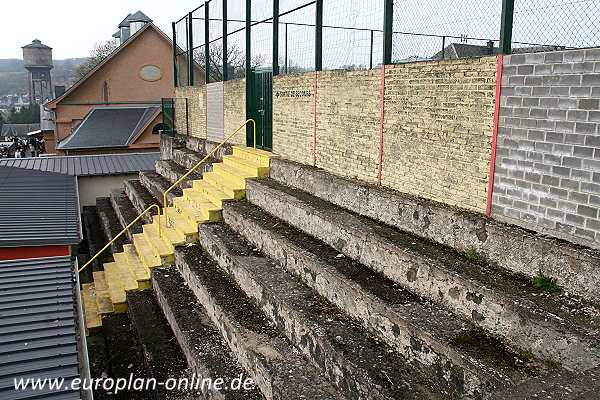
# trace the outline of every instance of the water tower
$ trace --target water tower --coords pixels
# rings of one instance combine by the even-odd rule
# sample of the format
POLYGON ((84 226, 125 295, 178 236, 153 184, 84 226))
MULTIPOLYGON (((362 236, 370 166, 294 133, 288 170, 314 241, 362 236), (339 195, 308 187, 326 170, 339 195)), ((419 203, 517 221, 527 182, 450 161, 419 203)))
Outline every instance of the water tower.
POLYGON ((53 67, 52 52, 52 48, 43 44, 39 39, 34 39, 32 43, 22 47, 23 53, 24 66, 28 71, 29 94, 30 104, 36 104, 43 103, 53 97, 52 92, 51 74, 50 72, 53 67))

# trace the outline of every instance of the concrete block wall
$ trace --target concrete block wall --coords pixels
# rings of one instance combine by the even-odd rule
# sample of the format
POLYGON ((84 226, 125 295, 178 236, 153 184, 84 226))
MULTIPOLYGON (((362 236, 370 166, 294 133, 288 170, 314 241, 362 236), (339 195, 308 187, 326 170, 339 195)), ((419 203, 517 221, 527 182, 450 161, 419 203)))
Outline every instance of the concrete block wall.
POLYGON ((187 98, 187 109, 189 122, 187 135, 199 138, 206 138, 206 90, 205 86, 182 86, 175 88, 176 116, 176 130, 179 132, 185 132, 185 109, 177 106, 185 103, 177 100, 187 98))
POLYGON ((576 50, 513 55, 504 57, 501 103, 493 195, 492 217, 582 244, 600 248, 600 49, 576 50))

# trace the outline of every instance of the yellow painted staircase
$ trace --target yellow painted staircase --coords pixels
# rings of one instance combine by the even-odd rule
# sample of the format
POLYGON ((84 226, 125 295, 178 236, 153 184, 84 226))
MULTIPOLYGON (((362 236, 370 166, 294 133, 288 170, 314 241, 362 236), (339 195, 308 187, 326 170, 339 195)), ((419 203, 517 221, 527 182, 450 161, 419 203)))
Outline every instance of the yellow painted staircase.
POLYGON ((88 332, 101 327, 103 314, 113 313, 123 313, 127 311, 126 292, 151 288, 151 268, 173 265, 175 247, 198 241, 198 224, 220 220, 223 201, 230 200, 239 200, 245 198, 246 178, 259 178, 268 176, 271 153, 253 148, 234 146, 232 155, 224 156, 222 163, 214 163, 211 172, 204 173, 202 179, 193 181, 192 188, 183 189, 183 196, 174 198, 172 206, 167 208, 166 216, 168 223, 166 225, 164 209, 161 214, 162 238, 158 228, 159 218, 155 215, 151 224, 142 225, 142 233, 133 235, 133 244, 123 245, 123 252, 113 254, 114 262, 104 263, 104 271, 93 272, 94 283, 82 285, 82 295, 85 312, 86 327, 88 332))

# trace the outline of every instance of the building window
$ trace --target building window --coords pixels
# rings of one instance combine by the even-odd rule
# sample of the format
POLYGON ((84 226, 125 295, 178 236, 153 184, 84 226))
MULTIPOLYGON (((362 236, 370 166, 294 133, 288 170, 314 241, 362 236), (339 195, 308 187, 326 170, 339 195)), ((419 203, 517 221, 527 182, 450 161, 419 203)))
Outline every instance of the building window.
POLYGON ((152 130, 152 134, 159 134, 160 132, 165 130, 164 125, 163 123, 159 123, 155 125, 152 130))

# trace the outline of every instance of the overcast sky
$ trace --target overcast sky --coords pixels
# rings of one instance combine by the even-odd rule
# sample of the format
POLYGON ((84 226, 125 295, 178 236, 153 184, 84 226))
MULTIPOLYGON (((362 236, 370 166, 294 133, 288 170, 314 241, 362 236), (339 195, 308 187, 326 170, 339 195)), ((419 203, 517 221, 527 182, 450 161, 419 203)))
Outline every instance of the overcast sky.
POLYGON ((58 59, 88 56, 94 43, 108 39, 117 30, 117 26, 127 14, 140 10, 153 19, 155 24, 171 37, 171 22, 178 19, 201 2, 197 0, 103 0, 98 1, 72 0, 49 1, 45 0, 4 0, 0 9, 0 58, 22 58, 21 46, 26 45, 36 38, 53 48, 53 58, 58 59))

